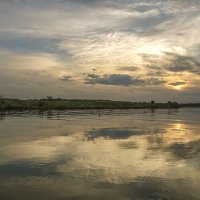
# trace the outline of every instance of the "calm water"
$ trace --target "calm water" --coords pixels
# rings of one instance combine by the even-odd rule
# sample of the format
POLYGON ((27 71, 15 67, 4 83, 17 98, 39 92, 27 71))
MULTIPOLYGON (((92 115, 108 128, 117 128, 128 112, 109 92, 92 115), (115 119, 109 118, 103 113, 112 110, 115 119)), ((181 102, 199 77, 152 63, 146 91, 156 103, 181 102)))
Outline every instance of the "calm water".
POLYGON ((185 200, 200 200, 200 108, 189 108, 176 110, 128 110, 82 111, 67 111, 59 112, 55 111, 40 113, 36 112, 28 113, 0 113, 0 200, 97 200, 185 200))

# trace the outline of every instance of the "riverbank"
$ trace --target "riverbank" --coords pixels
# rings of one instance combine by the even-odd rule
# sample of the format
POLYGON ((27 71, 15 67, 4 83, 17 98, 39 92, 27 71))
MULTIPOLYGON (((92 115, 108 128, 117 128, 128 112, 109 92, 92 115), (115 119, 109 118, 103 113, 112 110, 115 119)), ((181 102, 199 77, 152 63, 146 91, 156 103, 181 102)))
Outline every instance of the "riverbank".
POLYGON ((37 110, 35 109, 44 110, 48 110, 55 109, 59 110, 66 109, 137 109, 156 108, 154 109, 161 108, 178 108, 183 106, 183 103, 182 105, 177 103, 178 102, 172 102, 168 101, 167 103, 155 103, 154 101, 148 102, 134 102, 122 101, 100 100, 92 100, 70 99, 55 99, 51 98, 39 99, 31 99, 27 100, 15 99, 9 99, 3 98, 5 99, 0 99, 0 110, 37 110))

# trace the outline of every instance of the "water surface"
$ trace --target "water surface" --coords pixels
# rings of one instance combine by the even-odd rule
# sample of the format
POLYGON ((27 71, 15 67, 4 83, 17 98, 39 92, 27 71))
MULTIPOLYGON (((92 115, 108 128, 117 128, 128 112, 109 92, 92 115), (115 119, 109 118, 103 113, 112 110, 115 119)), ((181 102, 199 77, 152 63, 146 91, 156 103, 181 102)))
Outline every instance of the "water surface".
POLYGON ((100 111, 96 110, 72 111, 24 112, 18 113, 14 112, 0 113, 0 200, 36 200, 97 200, 110 200, 114 199, 119 200, 196 200, 200 199, 200 108, 186 108, 175 110, 104 110, 100 111))

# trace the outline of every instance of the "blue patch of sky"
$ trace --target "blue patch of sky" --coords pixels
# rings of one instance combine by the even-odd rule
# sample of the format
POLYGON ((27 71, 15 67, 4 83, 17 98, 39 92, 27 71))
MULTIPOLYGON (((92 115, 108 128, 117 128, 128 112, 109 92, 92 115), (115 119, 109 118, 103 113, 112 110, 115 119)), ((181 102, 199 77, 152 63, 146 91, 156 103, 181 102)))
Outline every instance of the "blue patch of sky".
POLYGON ((11 34, 9 34, 9 36, 4 33, 0 33, 0 48, 5 49, 16 52, 28 54, 41 53, 57 54, 60 59, 65 58, 70 58, 72 55, 66 50, 59 49, 57 46, 57 44, 61 42, 61 39, 49 38, 34 38, 18 36, 15 36, 11 34))

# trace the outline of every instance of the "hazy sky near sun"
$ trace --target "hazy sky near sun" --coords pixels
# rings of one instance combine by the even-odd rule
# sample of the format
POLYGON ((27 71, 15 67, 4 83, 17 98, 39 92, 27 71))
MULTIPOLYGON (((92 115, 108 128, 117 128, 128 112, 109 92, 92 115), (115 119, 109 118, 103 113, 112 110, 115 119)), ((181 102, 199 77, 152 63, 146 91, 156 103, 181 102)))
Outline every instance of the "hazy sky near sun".
POLYGON ((39 98, 51 95, 55 97, 70 98, 105 99, 140 101, 147 101, 153 99, 157 101, 163 101, 196 102, 200 101, 200 0, 55 0, 0 0, 0 93, 7 97, 28 98, 39 98))

